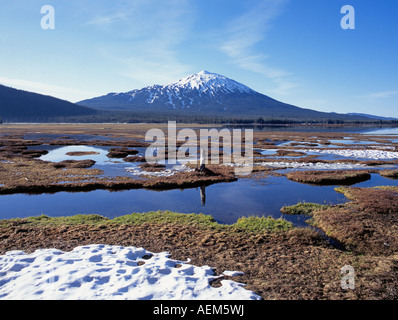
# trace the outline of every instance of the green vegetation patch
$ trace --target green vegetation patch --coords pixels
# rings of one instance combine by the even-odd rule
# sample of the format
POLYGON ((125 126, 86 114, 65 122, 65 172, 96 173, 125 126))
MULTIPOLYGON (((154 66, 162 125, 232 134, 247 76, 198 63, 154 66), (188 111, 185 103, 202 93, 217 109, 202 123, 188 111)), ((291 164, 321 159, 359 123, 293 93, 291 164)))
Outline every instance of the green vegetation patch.
POLYGON ((351 189, 352 191, 352 188, 344 187, 338 187, 334 188, 335 191, 344 195, 347 199, 354 200, 353 195, 350 191, 351 189))
POLYGON ((331 207, 327 205, 323 205, 315 203, 298 203, 298 204, 290 206, 285 206, 281 208, 281 212, 285 214, 294 215, 299 215, 312 216, 313 211, 324 210, 329 208, 331 207))
POLYGON ((377 186, 372 188, 377 189, 390 191, 396 193, 398 193, 398 186, 377 186))
POLYGON ((49 217, 45 215, 37 216, 33 217, 23 218, 24 219, 19 218, 1 221, 7 223, 7 222, 25 224, 33 226, 50 226, 73 225, 81 225, 79 224, 93 225, 106 224, 110 222, 111 220, 105 217, 98 215, 93 214, 89 215, 80 214, 78 215, 63 217, 49 217))
POLYGON ((38 226, 51 226, 74 225, 131 225, 154 224, 178 224, 186 226, 192 226, 202 228, 209 228, 214 230, 230 232, 253 232, 257 233, 266 232, 277 232, 286 231, 294 228, 293 224, 283 219, 275 219, 271 217, 258 217, 240 218, 235 224, 229 225, 218 224, 211 215, 197 214, 190 214, 178 213, 170 211, 153 211, 144 213, 135 213, 118 217, 111 219, 98 215, 79 215, 64 217, 49 217, 45 215, 20 219, 0 220, 0 226, 6 226, 10 224, 22 224, 33 227, 38 226))
POLYGON ((135 213, 114 218, 112 222, 119 224, 127 224, 131 225, 146 224, 146 223, 151 224, 179 224, 195 226, 202 227, 221 228, 222 226, 215 221, 210 215, 198 214, 190 214, 178 213, 170 211, 151 211, 153 212, 139 213, 135 213))
POLYGON ((277 219, 270 217, 242 217, 233 225, 231 227, 239 231, 244 231, 257 233, 262 232, 276 232, 287 231, 294 228, 293 224, 281 218, 277 219))

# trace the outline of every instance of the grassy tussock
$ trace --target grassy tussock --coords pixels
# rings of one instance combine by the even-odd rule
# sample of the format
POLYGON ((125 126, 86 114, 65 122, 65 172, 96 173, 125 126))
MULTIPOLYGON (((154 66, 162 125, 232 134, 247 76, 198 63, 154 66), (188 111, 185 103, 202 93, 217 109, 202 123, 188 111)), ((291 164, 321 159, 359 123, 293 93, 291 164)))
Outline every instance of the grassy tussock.
POLYGON ((235 224, 229 225, 223 225, 216 222, 210 215, 198 214, 190 214, 178 213, 170 211, 155 211, 157 212, 135 213, 118 217, 111 219, 98 215, 79 215, 64 217, 49 217, 45 215, 20 219, 0 220, 0 226, 5 226, 11 223, 25 224, 32 226, 52 226, 75 225, 120 225, 169 224, 187 226, 192 226, 202 228, 208 228, 220 231, 231 232, 248 232, 257 233, 270 232, 270 233, 287 231, 294 228, 293 224, 283 219, 276 219, 269 217, 249 217, 240 218, 235 224))
POLYGON ((281 208, 281 212, 285 214, 294 215, 300 215, 311 216, 314 211, 320 210, 324 210, 331 207, 327 205, 323 205, 315 203, 300 203, 295 205, 289 206, 285 206, 281 208))
POLYGON ((61 169, 56 169, 54 163, 46 162, 38 160, 19 158, 13 158, 13 162, 6 162, 1 164, 0 177, 0 184, 3 185, 0 189, 0 191, 20 187, 30 187, 62 183, 67 181, 76 183, 84 181, 93 181, 95 178, 103 173, 101 170, 95 169, 84 169, 93 164, 89 161, 76 161, 59 163, 61 169), (67 168, 67 170, 60 170, 63 168, 67 168))
POLYGON ((389 178, 398 179, 398 170, 382 170, 379 172, 381 176, 389 178))
POLYGON ((233 225, 231 227, 239 231, 253 232, 256 233, 267 231, 265 232, 278 232, 287 231, 294 228, 292 223, 280 218, 276 219, 269 217, 242 217, 233 225))
POLYGON ((330 170, 326 171, 299 171, 291 172, 287 174, 287 178, 293 181, 304 183, 312 184, 325 185, 348 185, 368 180, 371 176, 368 171, 346 170, 330 170))
POLYGON ((342 206, 333 206, 325 210, 313 212, 313 223, 318 227, 325 231, 326 234, 344 244, 347 249, 357 254, 388 255, 395 254, 398 250, 398 222, 397 218, 398 210, 398 187, 388 187, 366 188, 352 188, 344 187, 334 189, 344 195, 352 201, 342 206))

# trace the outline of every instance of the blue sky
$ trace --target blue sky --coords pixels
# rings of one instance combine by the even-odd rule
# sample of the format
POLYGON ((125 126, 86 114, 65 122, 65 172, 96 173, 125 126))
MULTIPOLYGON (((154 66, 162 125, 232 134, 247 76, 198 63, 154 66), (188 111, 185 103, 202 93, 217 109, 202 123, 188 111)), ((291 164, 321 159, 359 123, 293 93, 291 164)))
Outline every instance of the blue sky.
POLYGON ((0 0, 0 84, 51 95, 74 102, 111 92, 123 92, 154 84, 166 84, 202 70, 223 74, 273 98, 302 107, 331 112, 357 112, 398 117, 398 1, 394 0, 227 0, 96 0, 0 0), (343 16, 340 12, 342 6, 348 4, 355 8, 356 30, 343 30, 339 24, 343 16), (55 10, 55 30, 43 30, 40 25, 43 15, 39 12, 43 5, 52 5, 55 10))

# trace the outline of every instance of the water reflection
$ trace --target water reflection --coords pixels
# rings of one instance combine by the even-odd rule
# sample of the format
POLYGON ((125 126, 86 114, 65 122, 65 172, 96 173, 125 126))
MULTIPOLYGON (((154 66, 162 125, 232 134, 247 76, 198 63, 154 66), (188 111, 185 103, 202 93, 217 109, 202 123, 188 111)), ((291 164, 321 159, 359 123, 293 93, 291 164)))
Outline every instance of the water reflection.
POLYGON ((204 208, 205 207, 206 201, 206 188, 205 186, 201 186, 200 188, 200 192, 201 204, 204 208))
MULTIPOLYGON (((335 186, 315 186, 296 183, 289 180, 284 177, 269 177, 256 181, 248 179, 241 179, 232 183, 222 183, 209 186, 200 190, 200 204, 198 197, 198 189, 169 190, 160 192, 142 189, 113 192, 105 190, 99 190, 88 192, 77 192, 73 193, 61 192, 53 194, 29 195, 24 194, 6 195, 0 196, 1 208, 0 219, 35 216, 43 214, 54 217, 81 214, 98 214, 111 218, 136 212, 144 212, 160 210, 169 210, 182 213, 201 213, 210 215, 218 222, 228 224, 234 223, 243 216, 271 216, 275 218, 283 217, 280 210, 283 206, 296 204, 300 202, 311 202, 331 204, 344 203, 346 198, 334 190, 335 186), (211 197, 206 196, 210 191, 211 197)), ((384 178, 377 174, 372 174, 372 179, 355 185, 359 187, 370 187, 380 185, 398 185, 398 180, 392 180, 384 178)), ((298 226, 305 226, 306 217, 284 215, 285 219, 291 221, 298 226)))

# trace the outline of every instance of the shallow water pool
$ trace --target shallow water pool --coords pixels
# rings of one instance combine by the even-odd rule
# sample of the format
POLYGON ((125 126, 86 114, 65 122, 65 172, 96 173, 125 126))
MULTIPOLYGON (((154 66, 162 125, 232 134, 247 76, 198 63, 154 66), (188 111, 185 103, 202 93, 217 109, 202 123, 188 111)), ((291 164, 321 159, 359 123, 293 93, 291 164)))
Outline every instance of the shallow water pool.
MULTIPOLYGON (((169 210, 182 213, 203 213, 213 216, 219 223, 230 224, 236 222, 241 216, 271 216, 277 218, 282 217, 280 210, 284 205, 292 205, 302 202, 314 202, 322 204, 331 204, 344 203, 346 200, 344 196, 334 191, 335 186, 314 186, 293 182, 284 177, 277 177, 271 176, 266 178, 257 180, 242 179, 235 182, 215 184, 207 187, 179 190, 155 191, 142 189, 112 192, 105 190, 99 190, 88 192, 62 192, 51 194, 29 195, 25 194, 5 195, 0 196, 2 207, 0 219, 20 218, 44 214, 52 217, 82 214, 98 214, 111 218, 136 212, 143 212, 161 210, 169 210)), ((357 184, 354 186, 367 187, 382 185, 398 185, 398 180, 391 180, 374 173, 371 180, 357 184)), ((285 215, 284 218, 292 222, 297 226, 305 226, 306 217, 285 215)))

